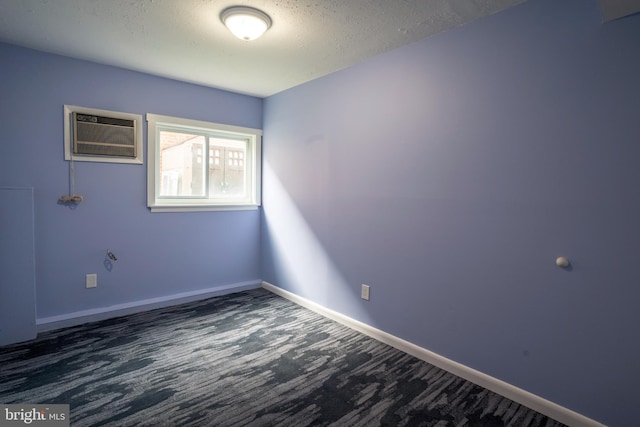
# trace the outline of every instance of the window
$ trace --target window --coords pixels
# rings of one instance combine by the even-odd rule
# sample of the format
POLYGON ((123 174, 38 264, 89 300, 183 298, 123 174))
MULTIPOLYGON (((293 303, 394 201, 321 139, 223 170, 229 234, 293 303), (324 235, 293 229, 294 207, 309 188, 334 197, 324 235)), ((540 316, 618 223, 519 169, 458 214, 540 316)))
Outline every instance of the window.
POLYGON ((229 210, 256 209, 260 203, 261 130, 157 115, 147 113, 148 129, 148 204, 152 212, 175 211, 229 210))

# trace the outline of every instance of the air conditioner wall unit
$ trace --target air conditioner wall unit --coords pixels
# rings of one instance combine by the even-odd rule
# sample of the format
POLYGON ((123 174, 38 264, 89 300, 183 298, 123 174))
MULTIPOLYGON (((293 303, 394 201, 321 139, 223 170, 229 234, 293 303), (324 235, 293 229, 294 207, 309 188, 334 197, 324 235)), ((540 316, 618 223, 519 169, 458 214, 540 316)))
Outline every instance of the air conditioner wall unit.
POLYGON ((135 132, 135 121, 91 115, 81 114, 73 112, 74 134, 73 154, 99 155, 134 158, 136 157, 135 132))
POLYGON ((65 105, 65 159, 70 160, 102 162, 133 163, 142 164, 142 116, 133 114, 65 105))

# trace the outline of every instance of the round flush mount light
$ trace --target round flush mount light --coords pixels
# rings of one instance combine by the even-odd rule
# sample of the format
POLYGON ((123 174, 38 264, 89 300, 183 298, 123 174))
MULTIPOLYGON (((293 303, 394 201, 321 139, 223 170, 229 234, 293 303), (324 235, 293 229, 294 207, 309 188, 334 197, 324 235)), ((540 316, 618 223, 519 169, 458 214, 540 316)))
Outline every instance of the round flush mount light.
POLYGON ((243 6, 235 6, 223 10, 220 16, 221 20, 230 31, 237 37, 242 40, 248 41, 257 39, 270 27, 272 22, 270 18, 266 13, 254 8, 243 6))

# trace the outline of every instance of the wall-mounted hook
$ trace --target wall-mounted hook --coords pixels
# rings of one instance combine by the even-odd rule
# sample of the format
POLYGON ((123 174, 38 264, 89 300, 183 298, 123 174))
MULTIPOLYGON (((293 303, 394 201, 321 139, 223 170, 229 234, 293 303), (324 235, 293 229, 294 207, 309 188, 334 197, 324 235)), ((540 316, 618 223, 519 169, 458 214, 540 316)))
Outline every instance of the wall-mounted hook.
POLYGON ((114 254, 114 253, 109 250, 107 250, 107 256, 110 260, 115 261, 117 261, 117 257, 114 254))
POLYGON ((556 259, 556 265, 562 268, 566 268, 568 267, 570 263, 568 259, 568 258, 561 256, 556 259))

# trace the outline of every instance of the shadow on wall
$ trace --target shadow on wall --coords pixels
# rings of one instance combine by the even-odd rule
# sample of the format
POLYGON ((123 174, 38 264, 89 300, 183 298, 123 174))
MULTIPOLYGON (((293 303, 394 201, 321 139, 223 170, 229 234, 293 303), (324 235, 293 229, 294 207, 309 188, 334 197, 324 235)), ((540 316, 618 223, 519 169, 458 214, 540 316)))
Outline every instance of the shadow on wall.
POLYGON ((626 17, 640 12, 640 3, 636 0, 599 0, 601 10, 602 10, 604 21, 606 22, 626 17))

